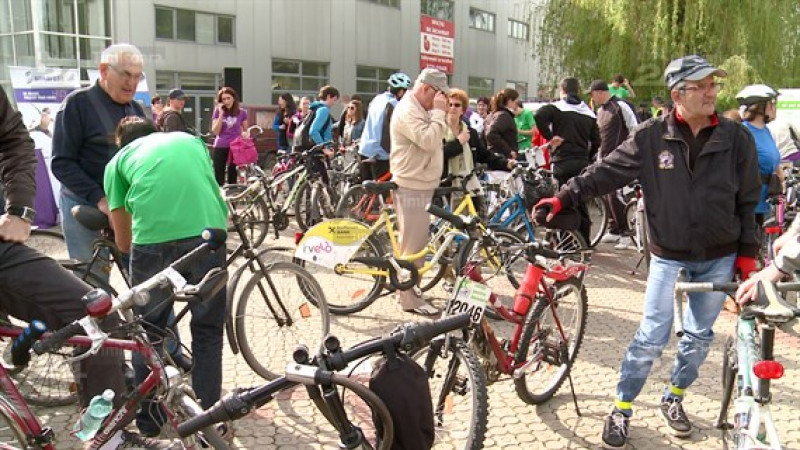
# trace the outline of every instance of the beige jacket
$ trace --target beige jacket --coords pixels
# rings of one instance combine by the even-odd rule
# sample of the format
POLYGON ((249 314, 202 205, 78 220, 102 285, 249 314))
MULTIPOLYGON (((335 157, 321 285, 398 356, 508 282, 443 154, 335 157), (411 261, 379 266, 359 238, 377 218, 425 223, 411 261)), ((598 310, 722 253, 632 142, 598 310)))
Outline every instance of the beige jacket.
POLYGON ((447 127, 445 120, 446 112, 435 109, 429 112, 422 107, 413 94, 409 92, 397 105, 393 113, 390 128, 391 141, 390 168, 392 175, 392 180, 402 187, 410 189, 423 190, 434 189, 439 186, 444 164, 443 159, 442 141, 447 127))

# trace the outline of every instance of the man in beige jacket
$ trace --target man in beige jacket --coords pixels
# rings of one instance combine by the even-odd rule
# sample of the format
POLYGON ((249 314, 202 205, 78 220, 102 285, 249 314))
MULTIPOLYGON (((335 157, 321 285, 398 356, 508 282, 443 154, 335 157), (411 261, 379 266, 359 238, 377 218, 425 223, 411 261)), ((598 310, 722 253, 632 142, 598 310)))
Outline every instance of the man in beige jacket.
MULTIPOLYGON (((431 202, 434 189, 439 185, 443 167, 443 140, 445 133, 449 89, 446 74, 434 69, 424 69, 418 77, 410 95, 405 95, 395 108, 390 127, 391 142, 390 169, 398 186, 394 196, 395 205, 400 232, 399 245, 403 254, 413 254, 422 250, 427 243, 430 219, 425 207, 431 202)), ((424 301, 419 290, 415 288, 399 292, 398 299, 400 306, 404 311, 427 316, 433 316, 439 313, 438 309, 424 301)), ((418 267, 424 262, 421 258, 416 263, 418 267)))

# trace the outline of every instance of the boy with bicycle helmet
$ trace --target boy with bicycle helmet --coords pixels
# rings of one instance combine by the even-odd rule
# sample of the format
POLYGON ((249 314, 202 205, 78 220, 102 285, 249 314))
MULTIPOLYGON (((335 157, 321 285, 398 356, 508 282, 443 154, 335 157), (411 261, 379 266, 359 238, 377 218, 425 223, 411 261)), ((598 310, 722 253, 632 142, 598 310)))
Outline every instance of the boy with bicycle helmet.
POLYGON ((361 172, 362 180, 371 180, 379 178, 389 171, 390 131, 389 126, 394 108, 412 86, 412 81, 406 74, 399 72, 391 75, 387 80, 388 88, 385 92, 376 96, 369 104, 367 116, 360 142, 359 154, 362 160, 371 159, 375 162, 361 165, 361 172))

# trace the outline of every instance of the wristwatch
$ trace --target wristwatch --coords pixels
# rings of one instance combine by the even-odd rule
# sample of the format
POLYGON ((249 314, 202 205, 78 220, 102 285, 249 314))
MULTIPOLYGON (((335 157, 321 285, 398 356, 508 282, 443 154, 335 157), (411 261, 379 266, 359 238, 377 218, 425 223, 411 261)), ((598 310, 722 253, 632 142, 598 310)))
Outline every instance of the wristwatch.
POLYGON ((28 223, 32 223, 36 216, 36 212, 33 208, 27 207, 11 206, 7 208, 6 213, 9 215, 17 216, 28 223))

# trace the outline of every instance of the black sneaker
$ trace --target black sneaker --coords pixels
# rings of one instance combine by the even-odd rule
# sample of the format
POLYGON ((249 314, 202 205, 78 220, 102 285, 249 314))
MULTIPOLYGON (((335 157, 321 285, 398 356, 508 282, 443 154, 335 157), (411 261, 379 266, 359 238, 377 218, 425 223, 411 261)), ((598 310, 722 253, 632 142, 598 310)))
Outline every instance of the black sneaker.
POLYGON ((123 430, 121 436, 123 443, 117 448, 135 449, 160 450, 173 449, 172 441, 159 439, 148 437, 132 431, 123 430))
POLYGON ((693 427, 682 406, 681 399, 673 398, 667 398, 660 404, 660 412, 663 422, 669 427, 671 434, 672 434, 678 437, 687 437, 691 435, 693 427))
POLYGON ((627 440, 628 436, 629 418, 615 408, 607 417, 604 423, 604 427, 602 437, 602 447, 606 449, 622 449, 626 447, 627 440))

